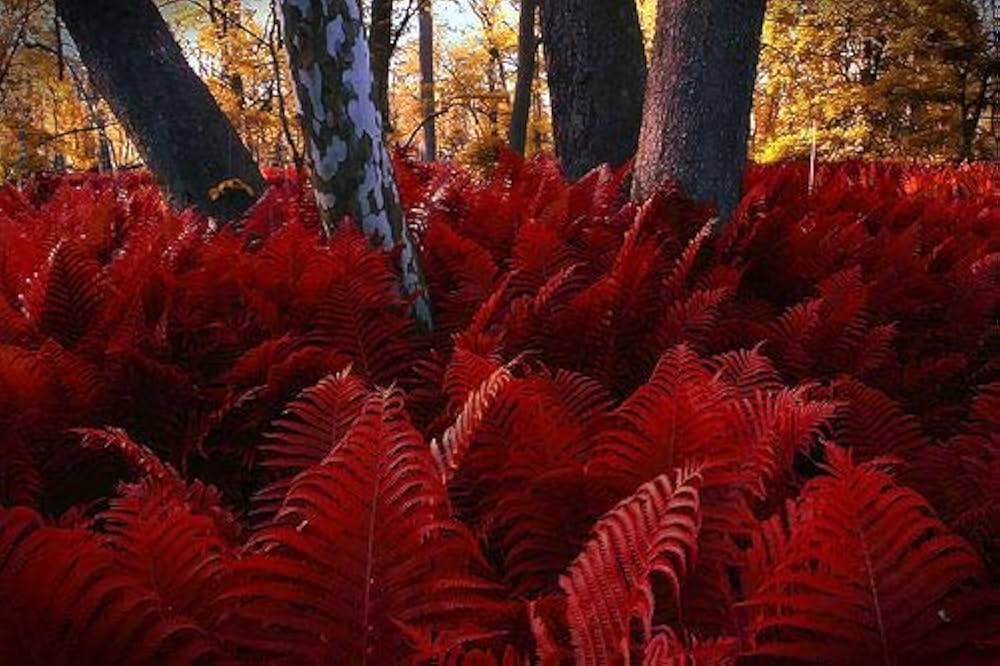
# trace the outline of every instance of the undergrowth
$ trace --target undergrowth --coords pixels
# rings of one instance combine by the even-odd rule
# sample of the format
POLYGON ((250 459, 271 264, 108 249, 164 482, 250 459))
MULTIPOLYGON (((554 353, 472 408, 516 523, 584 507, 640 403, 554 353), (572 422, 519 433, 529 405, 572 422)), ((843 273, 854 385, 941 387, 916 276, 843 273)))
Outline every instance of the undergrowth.
POLYGON ((988 663, 997 650, 997 458, 1000 409, 997 308, 1000 273, 1000 171, 990 166, 955 169, 850 163, 824 166, 811 198, 800 165, 755 168, 733 222, 714 234, 711 213, 666 187, 642 207, 622 202, 623 171, 598 170, 574 185, 565 183, 551 164, 505 158, 485 181, 443 165, 397 164, 404 201, 421 246, 437 323, 432 335, 414 330, 395 286, 392 257, 373 249, 349 223, 324 240, 308 192, 292 174, 272 173, 270 190, 239 228, 214 232, 196 215, 170 213, 145 175, 42 177, 0 190, 0 501, 0 664, 206 663, 459 664, 988 663))

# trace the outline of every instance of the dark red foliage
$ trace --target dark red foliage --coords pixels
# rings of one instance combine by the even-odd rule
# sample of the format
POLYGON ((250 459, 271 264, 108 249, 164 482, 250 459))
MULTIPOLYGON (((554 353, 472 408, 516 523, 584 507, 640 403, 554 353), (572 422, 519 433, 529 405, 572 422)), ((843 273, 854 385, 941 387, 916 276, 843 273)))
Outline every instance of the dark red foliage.
POLYGON ((628 170, 599 169, 572 185, 551 164, 505 156, 485 181, 448 166, 398 162, 402 194, 421 248, 438 326, 428 335, 414 329, 395 284, 392 258, 375 249, 349 224, 324 241, 308 191, 293 174, 273 173, 269 192, 237 228, 214 231, 204 219, 167 210, 146 175, 42 177, 0 190, 0 505, 0 664, 203 663, 672 664, 769 663, 987 663, 998 648, 997 595, 1000 235, 1000 172, 996 167, 932 168, 854 163, 824 166, 810 198, 801 165, 753 168, 732 224, 714 234, 710 213, 666 187, 642 207, 622 201, 628 170))

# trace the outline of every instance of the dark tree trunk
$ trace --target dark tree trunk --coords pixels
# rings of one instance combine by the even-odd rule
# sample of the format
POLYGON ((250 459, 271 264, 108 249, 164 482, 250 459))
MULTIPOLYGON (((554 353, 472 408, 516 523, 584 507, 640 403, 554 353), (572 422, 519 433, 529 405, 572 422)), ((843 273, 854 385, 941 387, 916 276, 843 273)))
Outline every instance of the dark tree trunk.
POLYGON ((527 138, 527 131, 533 84, 536 67, 537 42, 536 31, 536 0, 521 0, 519 25, 517 77, 508 138, 511 149, 521 155, 525 154, 527 138))
POLYGON ((372 0, 371 8, 370 41, 375 103, 382 116, 383 128, 390 129, 389 83, 390 67, 392 52, 392 22, 393 0, 372 0))
POLYGON ((264 189, 264 179, 246 147, 202 81, 190 67, 152 0, 56 0, 56 7, 75 42, 95 88, 110 105, 173 206, 179 209, 191 207, 224 222, 240 217, 264 189))
POLYGON ((739 201, 743 171, 746 160, 752 101, 766 0, 674 0, 659 3, 642 132, 633 181, 633 200, 644 200, 666 180, 676 181, 696 200, 710 202, 716 206, 720 219, 725 220, 739 201))
POLYGON ((634 155, 640 130, 646 73, 644 48, 635 2, 628 0, 541 0, 542 30, 551 100, 556 152, 565 175, 574 180, 602 163, 622 164, 634 155))
POLYGON ((360 0, 282 0, 285 40, 302 115, 300 119, 312 169, 312 180, 324 225, 329 231, 346 216, 351 217, 375 244, 398 253, 401 289, 404 294, 413 297, 413 315, 424 328, 431 328, 431 313, 416 247, 404 219, 391 159, 384 140, 380 114, 375 104, 369 49, 362 20, 360 0))
POLYGON ((419 24, 419 54, 421 78, 421 107, 424 118, 423 129, 424 145, 423 156, 425 161, 433 161, 437 159, 436 125, 435 77, 434 70, 434 33, 431 0, 421 0, 418 20, 419 24))
POLYGON ((990 67, 984 67, 977 77, 980 89, 973 99, 968 101, 965 81, 962 82, 963 96, 960 106, 960 137, 959 160, 965 162, 972 162, 975 156, 974 151, 975 140, 980 121, 988 103, 988 91, 990 86, 991 72, 990 67))

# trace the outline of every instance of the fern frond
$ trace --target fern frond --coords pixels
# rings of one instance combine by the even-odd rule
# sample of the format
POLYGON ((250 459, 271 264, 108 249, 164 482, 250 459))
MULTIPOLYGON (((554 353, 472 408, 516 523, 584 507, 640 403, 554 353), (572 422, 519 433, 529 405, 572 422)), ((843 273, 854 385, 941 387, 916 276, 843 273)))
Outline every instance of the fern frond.
POLYGON ((113 451, 122 457, 125 462, 141 474, 156 479, 179 479, 177 473, 164 464, 150 449, 133 441, 123 429, 117 428, 107 428, 103 429, 73 429, 73 433, 81 436, 81 446, 88 449, 113 451))
POLYGON ((50 250, 47 262, 38 276, 29 281, 25 299, 25 311, 38 329, 58 341, 62 346, 70 348, 84 335, 105 299, 106 289, 100 265, 82 249, 69 240, 62 240, 50 250))
POLYGON ((37 333, 33 324, 18 307, 11 305, 0 293, 0 344, 21 344, 28 343, 36 337, 37 333))
MULTIPOLYGON (((796 453, 809 453, 809 445, 817 443, 823 435, 828 433, 841 404, 833 401, 812 400, 808 397, 814 387, 804 385, 794 389, 787 388, 773 392, 756 392, 753 396, 731 403, 734 428, 743 450, 743 463, 753 474, 751 483, 766 483, 780 476, 790 476, 796 453)), ((763 486, 754 489, 764 495, 763 486)))
POLYGON ((488 346, 495 346, 495 344, 486 345, 480 340, 493 338, 499 339, 503 334, 490 335, 488 331, 505 303, 510 297, 510 287, 512 280, 516 276, 516 272, 509 272, 500 280, 489 295, 475 312, 469 325, 462 333, 455 336, 455 346, 473 349, 488 346))
POLYGON ((403 314, 404 304, 396 286, 395 277, 388 255, 372 247, 363 234, 351 225, 342 225, 333 238, 330 254, 319 259, 302 278, 302 289, 307 293, 296 299, 300 307, 309 308, 302 316, 311 334, 308 339, 312 342, 333 348, 351 357, 356 371, 378 383, 389 384, 408 367, 416 342, 411 320, 403 314))
POLYGON ((471 392, 453 424, 445 431, 440 440, 431 441, 430 448, 443 481, 447 484, 459 466, 472 441, 479 424, 487 415, 504 389, 514 378, 512 372, 520 363, 523 357, 518 357, 496 370, 483 381, 478 388, 471 392))
MULTIPOLYGON (((157 596, 154 590, 123 569, 120 562, 129 560, 131 553, 116 554, 82 530, 41 527, 41 521, 22 510, 0 511, 0 591, 6 602, 0 610, 0 655, 9 663, 93 664, 154 662, 175 659, 184 662, 224 660, 228 657, 205 628, 157 596)), ((174 538, 185 534, 183 529, 170 535, 174 538)))
POLYGON ((701 641, 689 636, 686 643, 674 632, 668 628, 661 628, 657 632, 646 649, 642 664, 646 666, 697 666, 701 665, 724 666, 736 664, 739 651, 739 641, 732 637, 719 638, 707 641, 701 641))
POLYGON ((43 492, 43 483, 39 467, 29 445, 23 436, 15 430, 11 429, 0 436, 0 506, 35 506, 43 492))
POLYGON ((821 317, 823 302, 819 297, 805 301, 790 308, 775 322, 767 327, 767 337, 775 352, 775 358, 781 362, 782 368, 795 378, 800 378, 806 375, 813 361, 809 344, 822 321, 821 317))
POLYGON ((450 518, 447 497, 426 444, 407 421, 400 393, 388 392, 369 396, 349 431, 321 462, 296 477, 275 520, 250 540, 248 556, 237 565, 223 599, 235 609, 231 627, 223 633, 247 647, 307 660, 348 663, 356 659, 385 663, 403 659, 414 650, 407 637, 414 631, 452 636, 448 650, 492 627, 495 632, 510 615, 496 585, 489 581, 471 535, 450 518))
POLYGON ((788 538, 770 540, 773 564, 752 593, 747 605, 752 612, 752 629, 757 641, 753 654, 810 661, 869 663, 940 663, 955 660, 969 648, 967 630, 982 622, 983 603, 974 590, 983 575, 981 563, 966 542, 950 533, 917 493, 899 486, 875 463, 855 465, 845 450, 828 445, 829 476, 817 478, 805 487, 788 538))
POLYGON ((704 349, 708 340, 708 334, 718 318, 721 306, 732 297, 732 291, 728 288, 695 291, 687 297, 672 303, 661 321, 654 330, 645 346, 656 356, 673 346, 683 343, 698 349, 704 349))
POLYGON ((609 416, 608 425, 598 437, 590 468, 620 489, 631 487, 675 467, 729 458, 730 447, 736 442, 729 441, 723 421, 731 390, 728 386, 715 380, 698 355, 688 347, 681 345, 663 355, 648 382, 642 386, 609 416))
POLYGON ((900 405, 879 390, 872 388, 853 378, 846 378, 834 383, 830 388, 829 393, 832 399, 843 403, 837 419, 835 437, 840 444, 851 449, 858 460, 862 461, 892 455, 903 461, 913 459, 919 452, 931 448, 930 440, 923 432, 919 421, 904 411, 900 405))
POLYGON ((772 392, 781 390, 785 385, 772 361, 761 351, 762 343, 749 350, 738 350, 718 355, 707 360, 708 366, 715 371, 717 377, 734 387, 741 397, 748 398, 759 392, 772 392))
POLYGON ((551 276, 539 289, 532 302, 531 312, 537 317, 543 317, 557 314, 561 307, 565 307, 573 295, 584 287, 584 278, 581 264, 572 264, 551 276))
POLYGON ((979 388, 970 408, 969 420, 962 432, 942 443, 918 451, 915 460, 909 460, 901 475, 904 480, 927 497, 947 524, 979 548, 991 571, 996 571, 998 564, 997 541, 1000 536, 1000 485, 996 481, 1000 476, 1000 438, 997 434, 999 408, 997 390, 1000 384, 995 383, 979 388))
POLYGON ((585 375, 565 370, 556 370, 551 379, 551 386, 554 392, 553 397, 576 418, 584 425, 591 424, 604 417, 611 408, 614 401, 606 387, 599 382, 585 375))
POLYGON ((677 300, 687 293, 687 288, 698 258, 706 241, 711 237, 715 226, 713 221, 708 221, 689 242, 687 246, 676 260, 669 273, 663 281, 663 287, 667 296, 673 300, 677 300))
POLYGON ((642 486, 597 523, 592 537, 559 584, 567 596, 567 616, 577 664, 604 664, 629 661, 631 653, 642 654, 652 635, 651 621, 654 610, 651 576, 658 575, 666 579, 677 603, 680 599, 681 583, 693 564, 700 522, 699 495, 700 474, 691 468, 663 474, 642 486), (632 644, 635 619, 639 624, 639 645, 632 644))
POLYGON ((254 499, 254 516, 272 516, 280 505, 295 475, 320 462, 330 453, 347 432, 360 411, 368 391, 363 382, 348 369, 327 377, 312 387, 303 390, 295 401, 288 405, 282 417, 272 424, 273 431, 265 435, 265 442, 259 446, 261 457, 260 466, 278 477, 257 493, 254 499))

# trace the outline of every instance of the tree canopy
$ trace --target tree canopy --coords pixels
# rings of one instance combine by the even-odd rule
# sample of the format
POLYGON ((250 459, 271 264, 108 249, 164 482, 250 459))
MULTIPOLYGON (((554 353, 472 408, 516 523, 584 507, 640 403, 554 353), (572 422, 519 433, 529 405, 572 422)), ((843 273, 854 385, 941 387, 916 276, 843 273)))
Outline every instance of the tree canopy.
POLYGON ((967 0, 900 0, 890 3, 873 3, 866 0, 771 0, 764 33, 755 115, 754 158, 765 162, 801 155, 809 151, 813 122, 817 128, 818 141, 827 157, 865 156, 891 158, 967 158, 997 155, 997 133, 987 126, 987 107, 996 105, 1000 59, 996 31, 995 3, 967 0), (972 140, 963 146, 963 131, 972 140))
MULTIPOLYGON (((1000 89, 1000 47, 996 0, 900 0, 889 4, 855 0, 770 0, 765 24, 751 141, 751 158, 764 163, 808 154, 815 122, 820 156, 825 159, 853 156, 900 159, 996 159, 1000 152, 997 112, 1000 89)), ((93 88, 65 30, 59 30, 48 0, 4 0, 5 11, 0 12, 0 177, 12 178, 45 168, 97 168, 105 145, 117 166, 138 165, 140 157, 93 88)), ((302 140, 295 122, 295 104, 280 27, 269 0, 157 0, 190 61, 260 164, 292 164, 302 153, 302 140)), ((517 73, 518 0, 439 0, 434 3, 437 135, 439 156, 473 166, 488 166, 507 138, 517 73)), ((389 143, 415 148, 422 119, 416 12, 418 0, 396 0, 392 5, 389 88, 389 143)), ((528 156, 553 150, 544 50, 542 46, 534 80, 526 148, 528 156)), ((651 46, 657 0, 636 0, 647 47, 651 46)))

